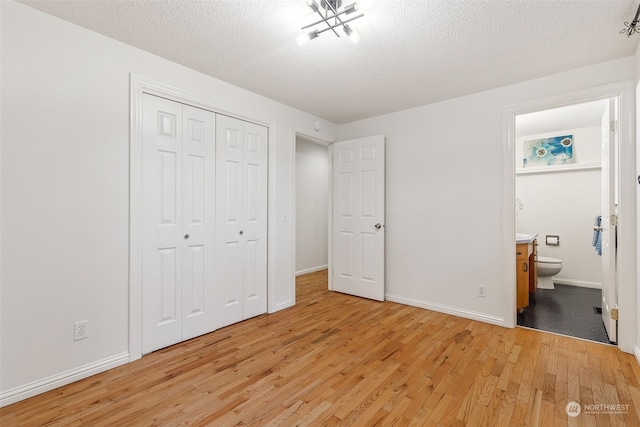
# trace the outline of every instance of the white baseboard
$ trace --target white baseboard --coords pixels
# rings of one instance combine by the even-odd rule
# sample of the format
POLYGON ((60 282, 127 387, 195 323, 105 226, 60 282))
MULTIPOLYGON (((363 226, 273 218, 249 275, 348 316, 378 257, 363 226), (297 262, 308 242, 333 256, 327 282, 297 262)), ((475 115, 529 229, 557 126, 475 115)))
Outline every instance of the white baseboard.
POLYGON ((448 306, 404 297, 395 295, 386 294, 385 297, 389 301, 416 307, 426 309, 459 317, 475 320, 500 326, 507 327, 504 318, 495 316, 492 316, 467 310, 462 310, 458 308, 448 306))
POLYGON ((283 301, 275 305, 274 310, 272 311, 267 312, 269 313, 274 313, 284 309, 289 308, 295 306, 295 304, 293 300, 289 299, 290 300, 283 301))
POLYGON ((557 284, 573 286, 580 287, 598 289, 602 289, 602 284, 598 282, 594 282, 578 280, 569 279, 553 277, 553 282, 557 284))
POLYGON ((296 271, 295 275, 298 276, 315 272, 327 269, 328 265, 327 264, 319 266, 305 269, 298 271, 296 271))
POLYGON ((634 345, 634 350, 633 352, 637 362, 640 364, 640 348, 636 345, 635 347, 634 345))
POLYGON ((129 353, 125 352, 117 355, 88 364, 39 380, 0 393, 0 408, 8 405, 71 383, 125 364, 129 362, 129 353))

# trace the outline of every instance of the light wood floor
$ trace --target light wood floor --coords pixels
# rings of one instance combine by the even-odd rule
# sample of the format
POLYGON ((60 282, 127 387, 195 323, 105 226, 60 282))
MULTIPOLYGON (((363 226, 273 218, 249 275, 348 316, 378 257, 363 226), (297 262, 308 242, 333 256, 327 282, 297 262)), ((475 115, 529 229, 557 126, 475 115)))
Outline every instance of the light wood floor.
POLYGON ((508 329, 389 302, 381 303, 326 291, 326 271, 299 277, 298 282, 297 306, 274 314, 261 316, 145 356, 138 361, 3 408, 0 413, 1 426, 82 425, 92 426, 265 425, 363 426, 388 425, 578 426, 640 425, 640 369, 633 356, 620 352, 617 348, 520 328, 508 329), (572 400, 584 404, 628 405, 627 415, 583 414, 569 419, 564 407, 572 400))

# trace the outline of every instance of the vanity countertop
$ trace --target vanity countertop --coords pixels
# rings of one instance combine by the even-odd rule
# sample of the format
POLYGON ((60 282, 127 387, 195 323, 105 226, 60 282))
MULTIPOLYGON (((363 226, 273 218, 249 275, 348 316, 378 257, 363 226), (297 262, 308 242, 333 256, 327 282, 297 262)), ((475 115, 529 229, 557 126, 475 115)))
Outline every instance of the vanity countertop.
POLYGON ((521 233, 516 233, 516 244, 528 244, 532 242, 538 237, 537 233, 533 234, 521 233))

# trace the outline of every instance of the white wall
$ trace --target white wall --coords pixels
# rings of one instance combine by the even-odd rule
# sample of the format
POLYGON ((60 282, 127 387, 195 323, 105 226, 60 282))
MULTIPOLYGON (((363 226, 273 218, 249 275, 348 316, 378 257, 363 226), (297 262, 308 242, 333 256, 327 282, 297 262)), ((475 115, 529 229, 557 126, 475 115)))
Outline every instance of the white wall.
POLYGON ((328 185, 329 179, 328 146, 314 143, 298 137, 296 145, 296 181, 295 185, 296 199, 296 274, 302 274, 327 268, 328 262, 328 185))
MULTIPOLYGON (((562 259, 563 269, 554 279, 561 283, 588 286, 600 286, 602 279, 601 259, 592 247, 593 225, 595 216, 601 214, 601 169, 588 169, 586 170, 556 170, 538 173, 517 173, 516 178, 516 197, 522 202, 524 209, 518 212, 516 218, 516 232, 538 233, 539 255, 562 259), (560 246, 546 245, 545 235, 560 235, 560 246)), ((523 141, 561 135, 573 135, 575 166, 586 163, 600 163, 601 137, 601 127, 562 130, 557 132, 524 136, 516 138, 516 165, 522 165, 523 141)))
MULTIPOLYGON (((636 97, 636 121, 635 125, 636 133, 636 146, 640 147, 640 44, 638 44, 635 54, 635 67, 636 97)), ((639 181, 636 187, 637 216, 636 221, 636 229, 638 234, 636 240, 636 265, 640 267, 640 149, 636 150, 636 171, 639 181)), ((640 362, 640 316, 636 311, 636 322, 637 326, 636 331, 636 344, 634 350, 635 357, 640 362)), ((640 309, 640 274, 638 274, 636 282, 636 306, 640 309)))
MULTIPOLYGON (((0 403, 7 403, 104 367, 127 359, 129 329, 129 74, 133 73, 180 89, 207 104, 270 123, 275 163, 270 165, 270 187, 275 199, 270 200, 270 248, 274 248, 275 264, 270 270, 274 292, 269 293, 269 309, 281 309, 294 303, 293 223, 282 221, 282 212, 293 212, 293 177, 294 129, 312 129, 315 117, 29 8, 16 2, 2 1, 1 6, 2 163, 1 167, 2 197, 1 276, 0 403), (89 339, 73 342, 73 322, 89 320, 89 339)), ((334 125, 321 120, 323 133, 336 133, 334 125)))
POLYGON ((386 134, 387 146, 386 289, 388 299, 501 324, 514 315, 507 312, 504 294, 512 291, 513 280, 503 280, 503 221, 508 222, 513 219, 503 218, 503 174, 504 133, 503 114, 506 106, 634 78, 634 58, 629 57, 480 93, 351 123, 340 126, 340 139, 347 139, 377 134, 386 134), (487 289, 487 298, 479 298, 477 288, 482 283, 487 289))

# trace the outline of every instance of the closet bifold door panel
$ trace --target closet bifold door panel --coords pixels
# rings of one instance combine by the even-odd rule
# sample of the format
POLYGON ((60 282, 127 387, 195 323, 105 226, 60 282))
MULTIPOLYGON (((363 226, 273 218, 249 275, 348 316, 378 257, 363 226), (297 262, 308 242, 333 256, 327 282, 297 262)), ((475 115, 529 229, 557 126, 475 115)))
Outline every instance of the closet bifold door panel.
POLYGON ((147 353, 214 330, 216 326, 214 277, 215 189, 215 114, 211 112, 150 95, 143 94, 143 175, 142 242, 142 352, 147 353))
POLYGON ((216 278, 218 302, 218 326, 222 327, 265 313, 267 308, 267 128, 223 115, 217 115, 216 148, 216 243, 216 278))
POLYGON ((183 213, 183 316, 182 341, 213 331, 216 327, 215 303, 215 221, 215 113, 185 105, 183 105, 183 166, 184 176, 182 209, 183 213))

